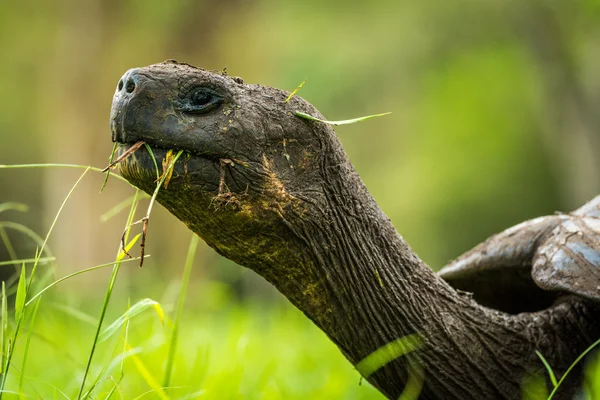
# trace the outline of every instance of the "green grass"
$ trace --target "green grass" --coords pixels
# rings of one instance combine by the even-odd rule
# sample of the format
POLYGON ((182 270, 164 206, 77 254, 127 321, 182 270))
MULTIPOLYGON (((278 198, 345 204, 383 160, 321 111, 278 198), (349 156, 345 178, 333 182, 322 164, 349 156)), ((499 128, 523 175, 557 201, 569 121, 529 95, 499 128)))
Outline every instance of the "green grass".
MULTIPOLYGON (((365 382, 359 387, 359 375, 343 357, 337 348, 300 313, 290 307, 273 307, 257 302, 242 304, 229 303, 221 310, 184 310, 177 349, 173 358, 170 388, 164 391, 171 398, 177 399, 197 393, 204 393, 203 399, 304 399, 308 398, 357 399, 379 399, 383 397, 365 382)), ((41 300, 29 347, 29 356, 23 381, 22 392, 35 398, 51 399, 61 391, 69 398, 76 398, 95 330, 95 326, 55 307, 63 304, 60 299, 48 297, 41 300)), ((101 375, 92 398, 104 399, 118 381, 118 388, 112 398, 132 399, 152 389, 130 354, 134 354, 157 383, 163 380, 172 330, 168 323, 162 324, 154 312, 147 311, 130 320, 122 379, 119 359, 123 354, 124 333, 98 344, 90 372, 91 382, 101 375)), ((90 316, 97 314, 98 304, 75 305, 67 302, 67 307, 74 307, 90 316)), ((6 389, 16 391, 21 372, 14 368, 9 377, 6 389)), ((24 334, 22 343, 18 343, 13 361, 17 366, 21 366, 25 339, 24 334)), ((113 302, 127 307, 126 300, 114 297, 113 302)), ((204 291, 210 292, 210 283, 203 283, 204 291)), ((207 300, 202 296, 194 297, 194 301, 207 300)), ((111 316, 109 323, 119 316, 111 316)), ((157 398, 154 394, 144 398, 157 398)))

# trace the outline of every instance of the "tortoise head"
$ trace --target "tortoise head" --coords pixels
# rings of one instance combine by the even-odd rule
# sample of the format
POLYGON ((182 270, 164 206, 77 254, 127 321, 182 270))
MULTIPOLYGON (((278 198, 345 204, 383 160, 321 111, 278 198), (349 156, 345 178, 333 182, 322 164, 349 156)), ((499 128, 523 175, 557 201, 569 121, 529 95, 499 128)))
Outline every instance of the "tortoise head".
POLYGON ((183 150, 167 186, 160 189, 157 200, 220 253, 237 262, 255 269, 286 257, 296 260, 303 255, 294 250, 294 243, 301 240, 296 229, 326 204, 324 193, 327 180, 324 176, 331 166, 338 169, 350 165, 332 129, 324 124, 299 118, 294 111, 320 116, 317 110, 301 98, 295 97, 286 102, 289 93, 265 86, 244 84, 242 80, 172 61, 129 70, 118 82, 111 113, 112 140, 119 143, 119 153, 123 152, 139 141, 144 141, 152 150, 142 147, 119 165, 119 171, 129 182, 151 194, 156 187, 157 176, 163 173, 163 164, 169 150, 183 150))

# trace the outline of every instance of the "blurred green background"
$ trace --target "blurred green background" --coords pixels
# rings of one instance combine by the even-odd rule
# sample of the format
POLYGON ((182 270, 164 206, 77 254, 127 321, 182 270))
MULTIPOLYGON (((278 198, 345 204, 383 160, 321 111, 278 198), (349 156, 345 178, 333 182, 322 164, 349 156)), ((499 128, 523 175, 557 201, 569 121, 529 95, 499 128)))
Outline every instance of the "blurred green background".
MULTIPOLYGON (((599 0, 389 1, 336 1, 214 0, 210 1, 106 0, 11 0, 0 2, 0 164, 52 162, 104 166, 111 150, 108 116, 117 81, 127 69, 172 59, 243 77, 246 81, 291 90, 307 78, 300 95, 315 105, 330 120, 339 120, 392 110, 391 116, 336 129, 360 176, 402 235, 434 270, 494 233, 531 217, 574 209, 600 192, 600 6, 599 0)), ((126 215, 122 214, 102 223, 100 216, 134 193, 129 186, 113 179, 100 195, 101 174, 90 174, 77 189, 56 226, 49 245, 56 257, 55 276, 110 261, 117 251, 126 215)), ((211 310, 221 325, 237 316, 229 311, 253 303, 261 311, 244 313, 245 318, 269 318, 270 313, 295 313, 285 300, 258 277, 203 247, 198 255, 187 305, 219 304, 211 310)), ((149 225, 147 250, 152 256, 141 270, 130 266, 122 271, 117 287, 122 300, 149 297, 161 299, 181 274, 190 235, 182 224, 158 206, 149 225)), ((41 170, 0 170, 0 203, 17 202, 30 205, 28 213, 6 213, 0 218, 21 222, 43 235, 80 172, 54 168, 41 170)), ((55 289, 58 301, 80 305, 94 315, 106 288, 108 272, 102 271, 78 276, 55 289)), ((7 231, 19 257, 32 257, 36 247, 16 232, 7 231)), ((308 352, 316 339, 297 342, 298 353, 308 352)), ((315 330, 308 322, 298 317, 298 329, 315 330)), ((0 260, 10 258, 7 249, 0 244, 0 260)), ((295 340, 281 330, 281 340, 295 340)), ((331 349, 327 357, 342 357, 331 349)), ((198 322, 206 316, 198 310, 198 322)))

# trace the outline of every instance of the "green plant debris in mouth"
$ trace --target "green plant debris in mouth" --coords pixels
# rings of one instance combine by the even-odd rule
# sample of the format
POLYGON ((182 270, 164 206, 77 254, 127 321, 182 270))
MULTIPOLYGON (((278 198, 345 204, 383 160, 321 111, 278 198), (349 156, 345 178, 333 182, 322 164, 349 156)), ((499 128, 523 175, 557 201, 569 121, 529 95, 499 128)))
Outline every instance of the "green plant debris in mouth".
POLYGON ((174 158, 172 149, 168 149, 170 150, 167 150, 166 155, 162 162, 163 174, 156 180, 161 180, 164 176, 164 187, 166 190, 171 179, 173 172, 173 168, 169 168, 169 166, 173 160, 174 158))
MULTIPOLYGON (((101 193, 104 189, 108 181, 110 175, 109 171, 110 167, 106 167, 102 172, 106 172, 105 178, 101 187, 100 191, 101 193)), ((118 147, 118 142, 115 142, 113 148, 113 149, 109 158, 109 166, 113 163, 114 159, 114 155, 116 154, 118 147)))
POLYGON ((290 95, 286 98, 285 103, 288 103, 291 99, 291 98, 297 94, 299 90, 303 87, 306 82, 307 79, 305 79, 300 85, 296 87, 294 91, 290 93, 290 95))
POLYGON ((142 223, 142 230, 140 246, 140 262, 139 267, 143 266, 145 251, 145 245, 147 233, 147 229, 151 212, 153 206, 162 185, 166 190, 172 177, 175 164, 185 150, 179 150, 176 155, 172 155, 175 151, 171 149, 167 150, 166 157, 162 162, 163 174, 158 176, 158 166, 150 147, 143 141, 138 141, 117 158, 113 161, 115 151, 117 143, 114 148, 110 158, 111 162, 101 172, 106 172, 129 157, 139 149, 145 145, 149 153, 152 157, 157 171, 157 184, 150 201, 146 215, 141 219, 127 226, 122 235, 121 240, 121 251, 130 258, 134 258, 128 252, 125 245, 125 237, 131 226, 142 223))
MULTIPOLYGON (((143 141, 139 141, 133 145, 120 156, 115 160, 109 163, 109 165, 105 167, 102 171, 103 172, 107 172, 111 168, 115 166, 130 156, 136 151, 143 145, 146 143, 143 141)), ((111 161, 114 155, 114 152, 117 147, 115 143, 115 147, 113 150, 113 155, 110 156, 111 161)))
MULTIPOLYGON (((156 187, 150 200, 146 215, 138 221, 134 222, 125 229, 121 238, 121 249, 128 257, 133 258, 127 251, 125 247, 125 236, 131 226, 142 223, 142 236, 140 244, 140 262, 139 267, 142 268, 145 254, 145 244, 147 233, 147 229, 151 212, 155 201, 159 191, 164 184, 165 189, 166 189, 171 178, 175 164, 182 154, 183 154, 184 150, 179 150, 175 156, 172 155, 173 150, 168 150, 166 158, 163 162, 163 172, 157 182, 156 187)), ((136 143, 138 149, 145 143, 143 142, 136 143)), ((132 149, 130 148, 126 153, 132 149)), ((132 151, 129 155, 133 153, 132 151)))

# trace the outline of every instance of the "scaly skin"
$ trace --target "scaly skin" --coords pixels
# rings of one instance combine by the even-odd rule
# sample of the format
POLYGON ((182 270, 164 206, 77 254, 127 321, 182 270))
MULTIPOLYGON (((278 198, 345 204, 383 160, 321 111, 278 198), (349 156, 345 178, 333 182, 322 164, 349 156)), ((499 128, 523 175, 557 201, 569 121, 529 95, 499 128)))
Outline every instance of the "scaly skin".
MULTIPOLYGON (((574 297, 542 311, 512 315, 483 307, 439 278, 414 254, 372 198, 352 166, 332 128, 324 124, 295 117, 295 110, 321 117, 317 110, 298 96, 286 104, 287 92, 265 86, 244 84, 239 78, 232 78, 173 61, 128 71, 120 82, 113 103, 111 122, 113 140, 121 143, 120 152, 141 139, 151 146, 160 166, 167 149, 185 150, 167 188, 160 191, 157 200, 220 254, 262 275, 331 338, 353 365, 382 346, 406 335, 418 334, 424 344, 412 357, 399 357, 366 378, 388 398, 398 398, 408 378, 410 364, 424 379, 421 399, 515 399, 521 397, 521 382, 526 373, 543 368, 534 350, 539 349, 557 371, 563 371, 600 333, 596 307, 574 297)), ((155 166, 144 147, 120 165, 120 173, 132 183, 149 193, 155 189, 155 166)), ((566 397, 574 390, 580 378, 576 372, 563 389, 566 397)))

